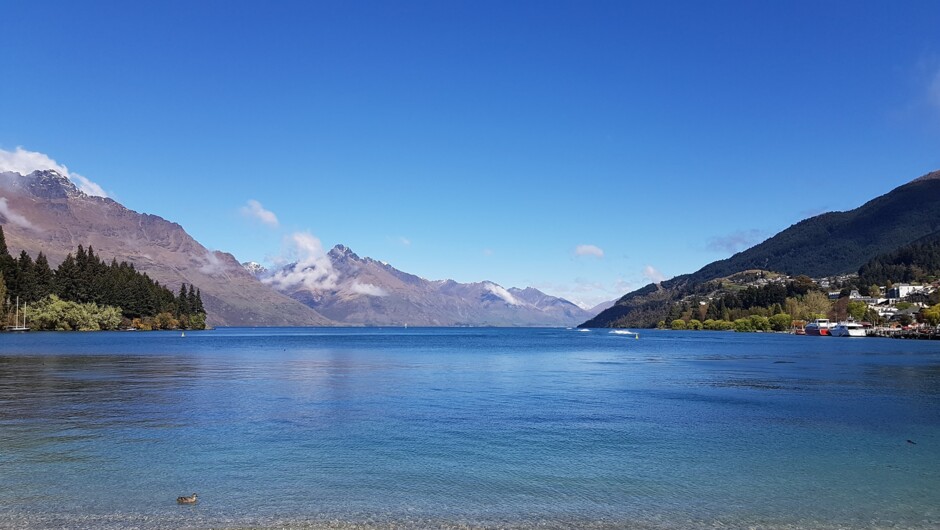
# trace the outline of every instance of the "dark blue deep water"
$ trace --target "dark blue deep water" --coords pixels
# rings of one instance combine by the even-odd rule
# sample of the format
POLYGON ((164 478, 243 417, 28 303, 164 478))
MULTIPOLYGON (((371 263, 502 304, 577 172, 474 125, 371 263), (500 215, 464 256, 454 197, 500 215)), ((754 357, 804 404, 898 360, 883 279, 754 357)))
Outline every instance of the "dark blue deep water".
POLYGON ((221 329, 208 332, 40 333, 0 335, 0 528, 493 527, 734 528, 940 528, 940 342, 701 332, 642 332, 639 340, 602 330, 522 329, 221 329), (176 496, 199 492, 197 506, 177 506, 176 496))

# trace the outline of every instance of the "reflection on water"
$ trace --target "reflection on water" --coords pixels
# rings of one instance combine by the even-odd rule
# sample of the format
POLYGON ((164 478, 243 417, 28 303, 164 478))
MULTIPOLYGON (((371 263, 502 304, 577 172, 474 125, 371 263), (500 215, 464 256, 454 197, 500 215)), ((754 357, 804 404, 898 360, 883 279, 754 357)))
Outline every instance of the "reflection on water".
POLYGON ((875 528, 879 527, 930 528, 940 525, 940 355, 932 343, 883 340, 846 340, 724 333, 645 333, 640 341, 609 334, 548 330, 230 330, 190 334, 122 333, 4 335, 0 348, 0 474, 6 487, 0 499, 0 528, 110 527, 170 528, 322 526, 456 527, 460 525, 641 528, 736 527, 875 528), (198 506, 177 507, 176 496, 199 492, 198 506))

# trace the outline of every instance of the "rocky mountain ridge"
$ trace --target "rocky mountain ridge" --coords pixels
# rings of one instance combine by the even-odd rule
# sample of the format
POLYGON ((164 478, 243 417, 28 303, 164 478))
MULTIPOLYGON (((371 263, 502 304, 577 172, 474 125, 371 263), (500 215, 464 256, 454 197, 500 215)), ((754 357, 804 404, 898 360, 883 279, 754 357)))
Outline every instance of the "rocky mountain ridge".
POLYGON ((173 291, 183 282, 200 287, 211 325, 263 326, 328 325, 331 321, 310 308, 272 289, 244 270, 231 254, 209 250, 197 242, 179 225, 155 215, 139 213, 128 209, 112 199, 88 195, 81 191, 67 178, 52 170, 43 170, 24 175, 14 172, 0 172, 0 218, 11 253, 23 250, 34 256, 43 251, 53 268, 79 245, 93 247, 98 255, 107 260, 127 261, 173 291))
POLYGON ((260 279, 336 321, 348 324, 382 326, 410 325, 415 326, 573 326, 592 314, 564 299, 548 295, 534 288, 505 288, 493 282, 485 281, 466 284, 450 280, 430 280, 399 270, 387 263, 367 257, 361 257, 344 245, 336 245, 326 255, 327 261, 305 266, 292 263, 273 271, 257 273, 260 279), (306 281, 308 279, 320 280, 322 285, 306 281))

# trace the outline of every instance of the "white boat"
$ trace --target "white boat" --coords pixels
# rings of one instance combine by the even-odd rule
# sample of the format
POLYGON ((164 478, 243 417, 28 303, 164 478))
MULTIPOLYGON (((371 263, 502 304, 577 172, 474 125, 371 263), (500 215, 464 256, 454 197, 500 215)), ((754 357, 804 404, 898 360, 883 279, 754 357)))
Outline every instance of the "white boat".
POLYGON ((611 334, 632 336, 637 339, 639 338, 639 333, 631 331, 632 330, 623 330, 619 329, 617 330, 613 330, 609 332, 611 334))
POLYGON ((22 325, 20 325, 19 314, 19 296, 17 296, 16 303, 16 313, 13 326, 6 326, 7 331, 22 332, 27 332, 31 330, 26 324, 26 306, 24 303, 24 307, 22 325))
POLYGON ((830 328, 830 334, 834 337, 865 337, 866 333, 864 327, 856 321, 843 321, 830 328))

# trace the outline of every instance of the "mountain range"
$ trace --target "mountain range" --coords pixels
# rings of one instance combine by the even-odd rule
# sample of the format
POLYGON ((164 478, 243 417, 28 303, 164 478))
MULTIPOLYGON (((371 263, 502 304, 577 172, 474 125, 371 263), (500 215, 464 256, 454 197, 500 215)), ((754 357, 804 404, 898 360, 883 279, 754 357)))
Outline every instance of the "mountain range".
POLYGON ((585 327, 651 327, 664 317, 670 304, 709 281, 752 269, 766 270, 792 275, 804 274, 813 277, 824 277, 858 272, 859 268, 874 257, 890 252, 918 240, 940 233, 940 171, 935 171, 909 182, 850 211, 825 213, 799 222, 759 244, 723 260, 713 262, 693 273, 679 276, 663 282, 651 284, 623 296, 612 306, 580 326, 585 327))
POLYGON ((52 170, 43 170, 24 175, 12 172, 0 172, 0 217, 11 253, 25 250, 34 257, 43 251, 53 268, 69 253, 74 253, 78 245, 90 246, 105 260, 127 261, 173 291, 183 282, 199 287, 212 325, 286 326, 291 325, 329 325, 333 322, 306 306, 264 285, 246 271, 231 254, 209 250, 192 238, 181 226, 154 215, 142 214, 128 209, 112 199, 88 195, 81 191, 67 178, 52 170))
POLYGON ((259 279, 335 321, 350 324, 374 326, 406 325, 423 326, 573 326, 593 314, 564 299, 548 295, 534 288, 505 288, 493 282, 459 283, 452 280, 427 280, 399 270, 386 263, 358 255, 344 245, 337 245, 327 253, 328 260, 310 264, 291 263, 277 270, 267 271, 253 263, 244 264, 247 270, 254 272, 259 279), (332 279, 321 283, 303 281, 308 277, 318 279, 332 279))
POLYGON ((127 261, 173 291, 182 283, 198 286, 212 326, 428 325, 433 326, 573 326, 593 315, 568 301, 531 289, 506 289, 492 282, 463 284, 450 280, 428 281, 369 258, 361 258, 341 244, 315 265, 295 263, 270 272, 257 263, 241 264, 229 253, 208 250, 177 224, 155 215, 137 213, 111 199, 88 195, 77 188, 72 181, 51 169, 24 174, 0 171, 0 219, 12 254, 24 250, 34 257, 43 251, 53 268, 80 245, 93 248, 102 259, 127 261), (309 282, 311 275, 330 281, 309 282))

